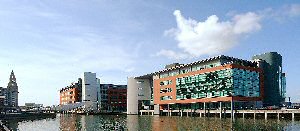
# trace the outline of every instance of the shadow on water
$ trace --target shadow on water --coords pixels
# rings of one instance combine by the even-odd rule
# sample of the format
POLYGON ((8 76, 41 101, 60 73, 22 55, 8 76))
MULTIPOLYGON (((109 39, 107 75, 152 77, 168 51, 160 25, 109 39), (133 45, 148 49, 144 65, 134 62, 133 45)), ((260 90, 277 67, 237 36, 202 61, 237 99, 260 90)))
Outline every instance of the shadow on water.
POLYGON ((89 115, 59 114, 56 118, 52 119, 47 119, 28 121, 10 121, 9 126, 14 130, 52 130, 50 131, 61 130, 67 131, 86 130, 90 131, 99 130, 114 130, 145 131, 149 130, 162 131, 184 131, 189 130, 193 131, 220 130, 246 130, 244 131, 255 130, 300 130, 300 122, 298 121, 281 120, 279 121, 275 119, 266 120, 262 119, 236 119, 235 121, 231 121, 231 119, 207 118, 193 117, 184 117, 174 116, 170 117, 166 116, 153 116, 119 115, 121 116, 113 115, 89 115))

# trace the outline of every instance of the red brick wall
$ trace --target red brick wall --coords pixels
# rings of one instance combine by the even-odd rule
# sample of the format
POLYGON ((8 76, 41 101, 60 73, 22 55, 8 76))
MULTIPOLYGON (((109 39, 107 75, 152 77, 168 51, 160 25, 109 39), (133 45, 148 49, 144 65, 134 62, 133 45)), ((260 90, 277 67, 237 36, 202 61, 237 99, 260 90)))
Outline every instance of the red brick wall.
POLYGON ((73 103, 78 102, 78 89, 76 88, 70 88, 69 90, 63 91, 60 93, 60 103, 61 105, 65 103, 73 103), (69 93, 74 92, 71 94, 69 93))

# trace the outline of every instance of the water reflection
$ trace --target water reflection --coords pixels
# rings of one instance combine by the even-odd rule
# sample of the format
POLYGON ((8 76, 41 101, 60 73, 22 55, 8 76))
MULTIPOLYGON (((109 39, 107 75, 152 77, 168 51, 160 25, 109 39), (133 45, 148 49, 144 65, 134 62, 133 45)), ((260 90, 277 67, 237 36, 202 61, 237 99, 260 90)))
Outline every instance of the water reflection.
POLYGON ((67 114, 61 115, 60 113, 56 118, 31 121, 18 122, 16 121, 10 121, 10 127, 13 127, 13 130, 28 130, 33 131, 43 130, 41 131, 48 130, 54 131, 57 130, 68 131, 85 130, 89 131, 106 130, 118 130, 141 131, 145 130, 166 131, 171 131, 202 130, 300 130, 300 125, 299 121, 270 120, 258 119, 255 120, 251 119, 236 119, 234 122, 229 119, 210 118, 190 117, 184 117, 174 116, 170 117, 166 116, 149 116, 123 115, 119 116, 99 115, 81 115, 67 114))

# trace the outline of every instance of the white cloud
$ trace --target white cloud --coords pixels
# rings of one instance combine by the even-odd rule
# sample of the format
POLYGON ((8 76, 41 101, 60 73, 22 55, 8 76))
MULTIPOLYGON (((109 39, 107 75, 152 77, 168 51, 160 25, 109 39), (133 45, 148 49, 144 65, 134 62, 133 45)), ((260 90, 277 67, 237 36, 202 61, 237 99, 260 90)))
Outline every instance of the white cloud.
POLYGON ((198 57, 202 55, 214 55, 222 53, 229 50, 237 45, 242 37, 256 31, 260 30, 262 27, 261 23, 262 19, 269 18, 281 21, 287 18, 295 17, 300 15, 300 4, 292 4, 283 6, 275 10, 271 8, 268 8, 261 11, 253 12, 249 12, 241 14, 236 14, 236 12, 232 12, 228 13, 233 19, 226 21, 220 21, 216 15, 212 15, 208 17, 205 21, 199 22, 193 19, 184 17, 179 10, 175 10, 174 14, 176 18, 177 28, 172 28, 164 32, 164 36, 165 35, 172 37, 178 42, 177 46, 181 51, 175 51, 163 49, 156 54, 158 56, 165 56, 171 59, 182 59, 194 57, 198 57))
POLYGON ((261 26, 259 22, 260 22, 261 16, 258 15, 254 13, 250 12, 247 12, 249 13, 239 15, 235 15, 233 19, 234 27, 233 25, 234 31, 234 33, 237 34, 247 33, 255 31, 261 29, 261 26))
POLYGON ((185 59, 189 57, 187 54, 182 53, 178 53, 171 50, 164 50, 164 49, 156 53, 156 56, 165 56, 170 59, 185 59))
POLYGON ((235 15, 231 21, 219 21, 219 18, 215 15, 210 16, 203 22, 198 22, 190 18, 188 19, 184 18, 179 10, 175 10, 174 12, 175 18, 176 16, 177 28, 175 29, 173 28, 169 30, 165 31, 165 34, 173 36, 178 42, 178 47, 183 50, 184 53, 177 53, 173 51, 169 50, 162 50, 156 54, 158 55, 165 56, 169 58, 173 58, 178 59, 190 57, 198 57, 202 55, 212 55, 220 53, 228 50, 235 46, 238 42, 239 38, 241 38, 244 34, 248 34, 255 31, 259 30, 261 28, 260 21, 260 16, 252 12, 250 12, 243 14, 235 15))
POLYGON ((292 5, 287 5, 283 7, 283 8, 280 12, 284 13, 283 14, 283 15, 287 15, 291 17, 299 16, 300 14, 300 4, 290 4, 292 5))
POLYGON ((259 15, 263 17, 264 18, 268 18, 273 19, 279 22, 283 22, 287 20, 288 19, 293 18, 299 16, 300 16, 300 4, 292 4, 288 5, 285 5, 277 9, 269 8, 263 9, 265 10, 258 11, 259 15))

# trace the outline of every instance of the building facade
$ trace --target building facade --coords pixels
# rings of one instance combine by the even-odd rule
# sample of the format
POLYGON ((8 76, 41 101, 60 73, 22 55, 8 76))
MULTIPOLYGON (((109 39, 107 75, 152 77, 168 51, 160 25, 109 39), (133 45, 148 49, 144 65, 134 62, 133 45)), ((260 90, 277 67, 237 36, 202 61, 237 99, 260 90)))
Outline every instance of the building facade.
POLYGON ((1 107, 7 106, 8 102, 7 104, 7 99, 6 99, 8 96, 7 92, 7 88, 0 87, 0 107, 1 107))
POLYGON ((138 114, 139 109, 140 110, 153 109, 153 76, 149 74, 150 75, 146 75, 138 77, 129 77, 127 83, 128 88, 127 89, 127 114, 138 114))
POLYGON ((99 101, 100 106, 100 110, 103 112, 112 112, 110 111, 119 112, 123 112, 127 110, 127 85, 123 85, 105 84, 100 84, 100 103, 99 101))
POLYGON ((98 100, 98 91, 100 87, 100 79, 96 79, 96 73, 86 72, 84 72, 81 78, 78 78, 78 82, 74 83, 71 84, 71 85, 64 88, 60 89, 60 105, 57 109, 57 110, 66 111, 96 111, 98 108, 97 104, 98 100))
POLYGON ((7 88, 7 105, 10 107, 18 107, 18 87, 16 82, 16 78, 14 74, 13 70, 12 70, 9 80, 7 88))
POLYGON ((97 82, 96 73, 88 72, 84 72, 82 76, 82 101, 97 102, 97 82))
POLYGON ((107 93, 108 88, 112 87, 114 85, 112 84, 100 84, 100 91, 99 96, 100 94, 99 102, 100 100, 99 104, 101 112, 102 111, 107 111, 109 110, 108 99, 108 91, 107 93))
POLYGON ((280 102, 284 101, 285 93, 285 76, 282 72, 281 57, 278 53, 270 52, 263 55, 258 55, 253 57, 253 60, 244 60, 222 55, 187 64, 181 64, 177 63, 166 66, 164 70, 141 76, 128 78, 128 100, 127 105, 128 109, 127 114, 138 114, 139 109, 153 108, 156 115, 160 110, 169 109, 202 109, 208 106, 211 107, 218 107, 219 105, 226 108, 233 106, 235 108, 255 108, 270 105, 280 106, 280 102), (144 94, 150 94, 146 98, 144 94), (143 101, 150 101, 147 103, 143 103, 143 101), (276 78, 272 79, 274 75, 276 78))
POLYGON ((82 100, 82 95, 81 97, 82 91, 82 80, 83 79, 79 78, 77 83, 72 83, 71 85, 61 89, 60 92, 60 105, 70 104, 72 103, 81 102, 82 100))
POLYGON ((113 85, 107 89, 108 103, 108 110, 114 112, 125 112, 127 108, 127 85, 113 85))
POLYGON ((285 73, 283 73, 282 68, 282 56, 276 52, 271 52, 262 54, 258 55, 254 55, 252 59, 257 61, 259 64, 259 68, 263 69, 265 75, 264 76, 264 84, 265 98, 263 102, 265 106, 273 106, 273 105, 277 106, 285 102, 286 86, 286 80, 285 73))
POLYGON ((78 89, 72 86, 71 87, 67 87, 63 89, 60 90, 60 104, 62 105, 74 103, 79 102, 78 97, 78 89))

